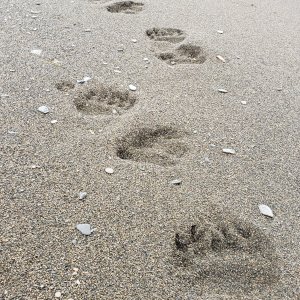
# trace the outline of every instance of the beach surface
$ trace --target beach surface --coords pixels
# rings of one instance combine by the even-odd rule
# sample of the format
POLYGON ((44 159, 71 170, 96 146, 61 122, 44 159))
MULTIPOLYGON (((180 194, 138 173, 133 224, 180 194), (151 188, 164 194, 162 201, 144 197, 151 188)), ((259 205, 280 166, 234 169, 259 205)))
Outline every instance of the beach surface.
POLYGON ((300 4, 298 0, 176 0, 145 0, 117 4, 113 1, 67 0, 2 0, 0 6, 0 299, 74 299, 212 299, 300 299, 300 149, 299 145, 300 131, 300 4), (264 216, 258 207, 264 203, 273 211, 273 217, 264 216))

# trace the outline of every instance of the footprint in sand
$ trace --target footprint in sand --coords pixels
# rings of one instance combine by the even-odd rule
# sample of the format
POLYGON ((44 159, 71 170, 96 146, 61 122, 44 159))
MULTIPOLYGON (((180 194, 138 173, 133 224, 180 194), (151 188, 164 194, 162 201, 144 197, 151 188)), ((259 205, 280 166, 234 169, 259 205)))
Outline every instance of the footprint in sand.
POLYGON ((119 141, 117 149, 117 156, 122 159, 126 159, 141 162, 151 163, 163 166, 168 166, 175 165, 178 161, 188 150, 187 146, 180 140, 184 135, 172 127, 162 126, 157 126, 153 128, 142 128, 131 132, 119 141))
POLYGON ((205 62, 207 58, 207 55, 203 48, 197 45, 189 44, 182 44, 175 49, 171 48, 170 45, 182 42, 186 38, 186 34, 182 30, 174 28, 154 28, 146 30, 146 34, 152 41, 157 42, 152 50, 156 52, 155 56, 166 63, 171 65, 180 64, 201 64, 205 62))
POLYGON ((205 218, 176 234, 174 241, 174 254, 176 265, 185 269, 186 273, 185 278, 189 273, 200 280, 207 278, 211 281, 218 283, 227 282, 241 282, 244 284, 252 283, 259 284, 270 284, 276 281, 278 277, 277 257, 274 253, 274 247, 271 242, 261 230, 252 225, 240 220, 232 218, 228 221, 209 221, 205 218))
POLYGON ((111 12, 112 13, 121 13, 134 14, 139 12, 143 10, 143 8, 144 4, 139 2, 129 1, 120 1, 122 2, 117 2, 107 6, 107 11, 111 12))
POLYGON ((170 65, 179 64, 202 64, 206 61, 207 57, 207 55, 203 49, 202 47, 196 45, 188 44, 183 44, 174 50, 168 52, 164 52, 156 54, 156 57, 170 65))
POLYGON ((64 81, 61 81, 55 84, 55 86, 59 91, 63 91, 66 92, 72 89, 74 89, 75 85, 75 84, 70 81, 68 81, 62 80, 64 81))
POLYGON ((186 35, 185 34, 182 30, 174 28, 154 28, 146 30, 146 34, 151 40, 156 41, 164 41, 172 43, 177 43, 181 42, 185 39, 186 35))
POLYGON ((78 111, 87 114, 91 115, 106 114, 121 114, 132 107, 133 107, 137 100, 136 98, 127 91, 121 91, 113 87, 107 87, 101 85, 97 86, 90 86, 79 92, 74 99, 74 103, 78 111))

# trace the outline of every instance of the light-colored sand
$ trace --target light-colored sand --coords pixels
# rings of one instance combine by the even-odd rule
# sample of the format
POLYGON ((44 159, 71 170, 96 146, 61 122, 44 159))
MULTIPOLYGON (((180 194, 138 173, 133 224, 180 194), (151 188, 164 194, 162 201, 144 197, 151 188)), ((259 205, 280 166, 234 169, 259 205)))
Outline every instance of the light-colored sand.
POLYGON ((300 159, 299 134, 300 126, 299 25, 300 5, 298 0, 221 0, 152 0, 146 1, 142 11, 135 14, 109 13, 103 5, 105 1, 73 0, 13 0, 0 2, 0 95, 0 148, 1 261, 0 265, 1 299, 52 299, 59 290, 65 299, 299 299, 300 274, 299 197, 300 159), (77 110, 72 100, 91 84, 110 85, 125 93, 130 83, 137 86, 135 106, 118 114, 84 114, 77 110), (154 27, 169 27, 183 30, 186 38, 180 43, 201 46, 207 56, 204 64, 167 64, 155 56, 161 53, 172 52, 180 45, 148 38, 144 32, 154 27), (175 248, 175 233, 186 243, 192 225, 204 230, 206 237, 189 244, 187 253, 175 248), (84 86, 78 85, 66 93, 56 89, 55 84, 63 80, 74 82, 87 75, 93 79, 84 86), (90 223, 97 231, 85 238, 74 227, 79 223, 90 223), (276 218, 270 220, 259 214, 258 205, 264 203, 272 208, 276 218), (36 110, 40 105, 47 105, 51 112, 44 116, 36 110), (224 155, 221 148, 234 148, 236 155, 224 155), (89 193, 83 203, 77 199, 80 190, 89 193), (172 179, 182 179, 181 186, 170 186, 172 179), (30 53, 33 49, 43 49, 41 57, 30 53), (104 172, 106 167, 114 168, 114 173, 110 175, 104 172), (120 155, 131 156, 132 160, 122 159, 117 156, 118 149, 120 155), (216 59, 216 55, 224 56, 226 64, 216 59), (228 89, 228 94, 220 94, 217 89, 228 89), (231 244, 231 234, 237 239, 231 244), (53 63, 53 59, 60 61, 61 65, 53 63))

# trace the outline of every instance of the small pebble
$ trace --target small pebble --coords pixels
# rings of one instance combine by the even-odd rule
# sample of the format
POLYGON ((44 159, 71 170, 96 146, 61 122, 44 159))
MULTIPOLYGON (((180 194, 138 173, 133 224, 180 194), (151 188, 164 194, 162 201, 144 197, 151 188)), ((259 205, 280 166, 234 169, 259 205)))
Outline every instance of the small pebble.
POLYGON ((85 29, 84 32, 91 32, 91 29, 85 29))
POLYGON ((130 40, 134 43, 136 43, 138 41, 135 39, 130 40))
POLYGON ((246 105, 248 103, 245 101, 241 101, 241 104, 246 105))
POLYGON ((217 30, 217 33, 222 34, 225 32, 222 30, 217 30))
POLYGON ((223 148, 225 149, 222 149, 223 153, 230 154, 234 154, 237 152, 233 149, 227 148, 223 148))
POLYGON ((84 200, 87 196, 87 193, 85 192, 80 192, 79 194, 79 198, 80 200, 84 200))
POLYGON ((105 168, 105 172, 109 174, 113 174, 114 172, 114 170, 113 169, 108 167, 109 168, 105 168))
POLYGON ((57 123, 57 120, 51 120, 50 123, 53 124, 57 123))
POLYGON ((38 111, 44 113, 45 114, 49 113, 49 110, 47 106, 40 106, 38 109, 38 111))
POLYGON ((131 84, 129 86, 129 90, 134 91, 138 90, 137 89, 137 87, 131 84))
POLYGON ((223 93, 227 93, 229 92, 225 89, 218 89, 218 92, 223 93))
POLYGON ((56 292, 55 294, 55 298, 61 298, 61 292, 56 292))

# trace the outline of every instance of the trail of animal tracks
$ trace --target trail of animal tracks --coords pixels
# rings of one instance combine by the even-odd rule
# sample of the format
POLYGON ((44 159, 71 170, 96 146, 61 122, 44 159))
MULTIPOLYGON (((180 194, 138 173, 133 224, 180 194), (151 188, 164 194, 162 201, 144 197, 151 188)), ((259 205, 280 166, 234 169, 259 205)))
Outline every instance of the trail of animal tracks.
POLYGON ((0 216, 0 299, 7 299, 209 299, 299 299, 299 216, 300 127, 299 24, 300 6, 298 1, 271 1, 193 0, 180 1, 160 0, 143 1, 43 0, 13 0, 0 2, 0 216))

